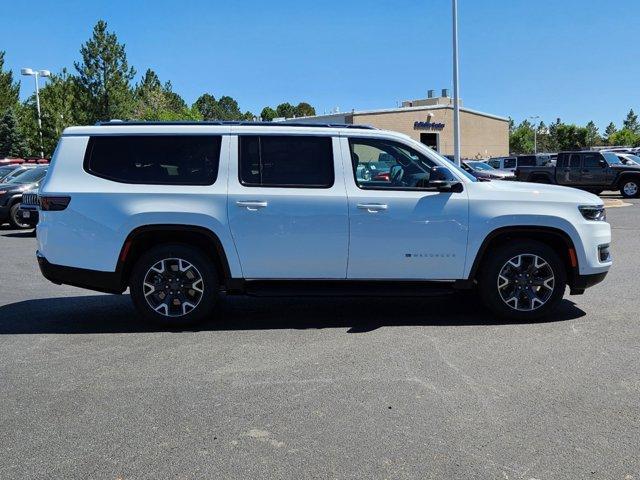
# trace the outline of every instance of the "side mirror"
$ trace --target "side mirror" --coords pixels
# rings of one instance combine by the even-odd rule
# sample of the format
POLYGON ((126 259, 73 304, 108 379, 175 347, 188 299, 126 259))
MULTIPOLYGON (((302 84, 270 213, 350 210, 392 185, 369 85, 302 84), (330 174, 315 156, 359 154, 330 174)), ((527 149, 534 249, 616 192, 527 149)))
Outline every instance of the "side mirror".
POLYGON ((438 191, 459 193, 463 191, 463 185, 452 173, 448 168, 441 166, 431 167, 429 180, 427 185, 428 187, 437 189, 438 191))
POLYGON ((601 159, 600 158, 599 163, 602 168, 606 168, 608 166, 607 162, 603 159, 601 159))

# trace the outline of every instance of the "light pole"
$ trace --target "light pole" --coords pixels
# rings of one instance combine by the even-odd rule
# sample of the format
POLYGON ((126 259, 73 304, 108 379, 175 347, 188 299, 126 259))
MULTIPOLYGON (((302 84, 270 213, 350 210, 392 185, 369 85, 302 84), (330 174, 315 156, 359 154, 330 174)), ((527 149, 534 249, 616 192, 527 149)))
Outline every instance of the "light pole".
POLYGON ((34 70, 30 68, 21 68, 21 74, 25 76, 34 76, 35 80, 36 103, 37 107, 38 121, 38 128, 40 139, 40 157, 43 158, 44 157, 43 144, 43 140, 41 118, 41 113, 39 97, 39 77, 48 77, 52 74, 47 70, 34 70))
POLYGON ((452 0, 453 32, 453 83, 454 119, 454 158, 455 164, 459 166, 461 165, 460 154, 460 140, 459 97, 459 92, 458 57, 458 41, 457 18, 457 0, 452 0))
MULTIPOLYGON (((534 123, 532 123, 534 134, 534 154, 537 154, 537 129, 534 123)), ((531 120, 536 120, 540 118, 540 116, 529 116, 531 117, 527 117, 531 120)))

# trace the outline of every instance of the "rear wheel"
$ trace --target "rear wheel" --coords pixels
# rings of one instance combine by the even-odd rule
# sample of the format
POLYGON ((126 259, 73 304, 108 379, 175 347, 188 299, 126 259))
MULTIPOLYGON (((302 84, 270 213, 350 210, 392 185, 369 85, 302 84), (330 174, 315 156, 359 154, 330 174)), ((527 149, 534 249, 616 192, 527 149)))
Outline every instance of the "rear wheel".
POLYGON ((479 280, 480 293, 486 306, 499 316, 520 320, 533 320, 544 316, 551 312, 562 299, 566 285, 566 271, 563 263, 554 250, 544 243, 533 241, 517 241, 513 245, 500 246, 483 264, 479 280))
POLYGON ((627 180, 623 181, 620 189, 621 195, 625 198, 636 198, 640 196, 640 182, 636 179, 627 180))
POLYGON ((218 299, 219 283, 213 263, 197 249, 186 245, 172 244, 155 247, 147 252, 136 262, 131 276, 130 285, 131 298, 138 312, 147 319, 159 324, 177 327, 186 326, 203 321, 211 315, 218 299))
POLYGON ((24 223, 20 218, 18 214, 19 209, 20 205, 19 203, 15 203, 10 209, 9 216, 9 222, 11 226, 17 229, 21 229, 32 228, 32 226, 27 223, 24 223))

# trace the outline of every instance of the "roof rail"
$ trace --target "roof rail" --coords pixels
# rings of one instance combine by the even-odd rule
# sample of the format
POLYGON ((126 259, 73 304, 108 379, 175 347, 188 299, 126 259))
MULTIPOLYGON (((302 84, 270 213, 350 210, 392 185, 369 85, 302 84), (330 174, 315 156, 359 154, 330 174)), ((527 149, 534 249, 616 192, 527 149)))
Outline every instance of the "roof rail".
POLYGON ((331 128, 346 128, 375 130, 375 127, 367 125, 329 123, 315 123, 293 122, 266 122, 244 121, 136 121, 114 120, 107 121, 97 121, 96 126, 131 126, 152 125, 169 126, 173 125, 182 126, 214 125, 245 126, 280 127, 308 127, 331 128))

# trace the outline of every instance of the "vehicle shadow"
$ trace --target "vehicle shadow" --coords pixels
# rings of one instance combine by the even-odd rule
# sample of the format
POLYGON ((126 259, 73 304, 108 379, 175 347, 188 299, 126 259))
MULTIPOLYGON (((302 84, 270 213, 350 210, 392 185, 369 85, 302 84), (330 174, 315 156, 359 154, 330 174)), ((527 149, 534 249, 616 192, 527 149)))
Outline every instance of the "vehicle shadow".
POLYGON ((23 230, 15 231, 15 230, 10 233, 2 234, 3 237, 12 238, 34 238, 36 235, 35 230, 23 230))
MULTIPOLYGON (((320 298, 270 298, 228 297, 221 300, 217 317, 197 326, 184 329, 169 329, 148 323, 139 318, 132 306, 128 296, 96 295, 28 300, 0 306, 0 334, 42 334, 47 333, 66 334, 151 332, 168 330, 205 331, 287 329, 347 328, 348 333, 365 333, 381 327, 396 326, 455 326, 494 325, 520 323, 497 318, 480 306, 476 296, 455 294, 444 297, 423 298, 407 297, 381 298, 350 298, 342 297, 320 298)), ((565 299, 551 317, 540 322, 555 322, 576 319, 586 314, 573 303, 565 299)))

